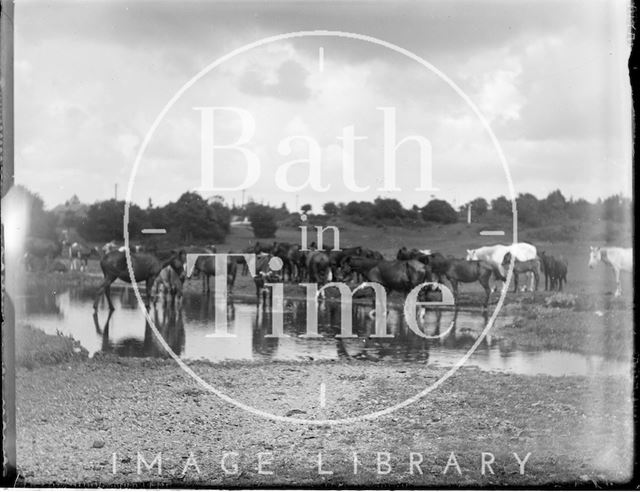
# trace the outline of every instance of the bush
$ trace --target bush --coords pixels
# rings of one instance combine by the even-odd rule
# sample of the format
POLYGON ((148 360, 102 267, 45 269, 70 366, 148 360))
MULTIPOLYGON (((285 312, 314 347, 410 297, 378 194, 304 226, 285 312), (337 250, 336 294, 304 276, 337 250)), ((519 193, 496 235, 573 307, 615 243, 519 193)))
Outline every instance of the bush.
POLYGON ((248 216, 252 226, 255 238, 273 238, 278 228, 276 221, 276 215, 271 208, 255 204, 250 207, 248 212, 248 216))
POLYGON ((323 207, 325 214, 332 216, 338 215, 339 211, 339 209, 335 202, 330 201, 324 204, 323 207))
POLYGON ((76 360, 86 360, 88 356, 87 350, 81 346, 79 342, 70 337, 59 334, 55 335, 45 334, 42 330, 35 328, 30 325, 22 325, 16 332, 16 365, 30 369, 42 365, 49 365, 76 360))
POLYGON ((491 209, 494 213, 499 215, 510 216, 512 213, 512 205, 511 201, 504 196, 500 196, 491 201, 491 209))
POLYGON ((399 201, 395 199, 377 197, 374 202, 374 207, 373 211, 376 218, 383 219, 400 219, 406 217, 406 212, 399 201))
POLYGON ((360 218, 371 218, 374 216, 375 208, 374 204, 370 202, 362 201, 358 202, 352 201, 345 205, 344 214, 348 216, 356 216, 360 218))
POLYGON ((421 209, 422 218, 426 221, 434 222, 442 224, 450 224, 458 221, 458 215, 451 205, 447 201, 434 199, 432 200, 421 209))

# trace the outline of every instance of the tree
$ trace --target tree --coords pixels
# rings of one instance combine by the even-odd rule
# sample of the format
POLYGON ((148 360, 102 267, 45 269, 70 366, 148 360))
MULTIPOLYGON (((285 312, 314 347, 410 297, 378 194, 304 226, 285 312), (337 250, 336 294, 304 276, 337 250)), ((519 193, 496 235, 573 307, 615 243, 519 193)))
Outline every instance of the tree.
POLYGON ((496 214, 510 216, 512 213, 512 205, 511 201, 504 196, 500 196, 495 199, 491 201, 491 207, 492 211, 496 213, 496 214))
POLYGON ((567 205, 567 201, 559 189, 550 193, 544 200, 540 201, 540 213, 550 219, 561 220, 566 218, 568 214, 567 205))
MULTIPOLYGON (((124 238, 123 225, 125 202, 112 199, 107 201, 97 202, 89 206, 86 219, 79 225, 78 230, 82 237, 90 241, 109 241, 113 240, 122 241, 124 238)), ((129 215, 128 228, 131 238, 140 237, 141 231, 148 223, 145 212, 136 205, 132 203, 129 208, 129 215)))
POLYGON ((357 201, 352 201, 345 205, 344 210, 344 214, 352 216, 357 216, 363 218, 372 218, 374 215, 374 204, 365 201, 355 202, 357 201))
POLYGON ((601 207, 602 211, 602 218, 605 220, 620 223, 630 221, 633 216, 633 208, 631 200, 620 195, 613 195, 604 200, 601 207))
POLYGON ((338 206, 332 201, 328 202, 323 205, 323 210, 327 216, 328 215, 333 216, 338 215, 339 211, 338 206))
POLYGON ((472 215, 481 217, 487 214, 488 208, 488 203, 483 197, 478 197, 470 202, 472 215))
POLYGON ((87 204, 83 204, 76 195, 74 195, 63 204, 57 206, 52 209, 52 213, 56 216, 58 226, 65 229, 78 228, 81 223, 86 220, 87 212, 89 207, 87 204))
POLYGON ((519 222, 531 226, 539 226, 542 222, 542 215, 540 211, 540 202, 535 196, 529 193, 521 194, 517 197, 516 202, 519 222))
POLYGON ((20 185, 15 185, 13 193, 15 202, 17 207, 24 207, 27 217, 27 222, 26 227, 27 231, 27 235, 54 240, 56 240, 56 231, 55 229, 57 220, 54 214, 44 209, 44 203, 41 197, 37 194, 20 185))
POLYGON ((168 226, 182 241, 188 243, 195 240, 222 241, 230 229, 230 221, 231 215, 228 208, 219 202, 208 203, 199 194, 191 192, 184 192, 178 200, 165 206, 163 213, 168 226))
POLYGON ((572 200, 568 202, 567 206, 568 216, 572 219, 586 220, 590 218, 592 214, 592 205, 587 201, 583 199, 579 199, 575 201, 572 200))
POLYGON ((249 222, 250 220, 253 230, 255 238, 274 238, 278 227, 275 218, 275 213, 268 207, 256 204, 249 204, 247 207, 249 222))
POLYGON ((556 211, 562 211, 566 208, 567 202, 565 198, 559 189, 557 189, 549 194, 544 201, 545 205, 549 210, 556 211))
POLYGON ((312 209, 312 205, 310 204, 304 204, 303 206, 302 204, 301 210, 304 214, 308 214, 312 209))
POLYGON ((392 219, 401 218, 405 216, 406 212, 399 201, 395 199, 391 199, 378 197, 374 201, 374 213, 377 218, 385 218, 392 219))
POLYGON ((443 200, 433 199, 422 208, 421 213, 424 220, 444 224, 448 224, 457 222, 458 216, 456 212, 450 204, 443 200))

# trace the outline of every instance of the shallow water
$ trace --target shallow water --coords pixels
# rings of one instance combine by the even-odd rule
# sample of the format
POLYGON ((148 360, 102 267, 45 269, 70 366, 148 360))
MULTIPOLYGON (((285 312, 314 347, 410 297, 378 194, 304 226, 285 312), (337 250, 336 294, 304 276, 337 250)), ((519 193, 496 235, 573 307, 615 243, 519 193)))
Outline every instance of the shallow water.
MULTIPOLYGON (((422 333, 442 337, 427 340, 409 330, 400 308, 389 308, 386 325, 390 338, 370 338, 376 332, 371 304, 353 304, 352 319, 354 338, 335 338, 340 332, 340 304, 330 301, 320 302, 318 309, 318 338, 306 338, 306 307, 303 301, 285 301, 283 314, 284 337, 269 337, 275 315, 252 304, 228 301, 226 308, 215 302, 213 295, 186 293, 181 309, 163 308, 161 302, 149 312, 151 319, 173 351, 185 360, 205 359, 210 361, 331 360, 354 358, 375 361, 415 361, 441 366, 455 365, 475 342, 488 322, 481 311, 430 310, 417 312, 417 324, 422 333), (227 319, 227 332, 215 322, 227 319)), ((104 299, 96 317, 92 307, 95 288, 74 287, 53 291, 48 285, 32 286, 18 301, 18 318, 50 333, 59 332, 77 339, 89 352, 90 357, 101 351, 136 357, 168 357, 167 353, 155 337, 148 321, 139 307, 132 288, 119 286, 111 288, 115 310, 110 316, 104 299)), ((583 375, 629 374, 630 369, 627 363, 596 356, 556 350, 531 352, 518 349, 516 341, 496 340, 489 333, 466 363, 484 369, 520 374, 583 375)), ((494 325, 513 322, 513 317, 499 316, 494 325)))

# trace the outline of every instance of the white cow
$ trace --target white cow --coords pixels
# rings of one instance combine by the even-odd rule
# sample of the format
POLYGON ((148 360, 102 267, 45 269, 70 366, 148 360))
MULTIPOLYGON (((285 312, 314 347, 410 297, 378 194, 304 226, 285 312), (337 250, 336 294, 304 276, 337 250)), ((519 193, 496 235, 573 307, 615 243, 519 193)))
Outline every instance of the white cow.
MULTIPOLYGON (((503 261, 506 254, 509 253, 518 261, 536 260, 537 256, 537 251, 536 247, 528 243, 521 242, 508 245, 500 244, 467 250, 466 260, 483 260, 495 265, 504 277, 506 277, 506 272, 503 266, 503 261)), ((532 275, 530 285, 532 291, 534 279, 532 275)))
POLYGON ((633 252, 632 248, 609 247, 590 247, 590 254, 589 267, 593 268, 601 261, 612 268, 614 271, 616 283, 616 288, 615 297, 622 295, 620 280, 620 272, 625 271, 631 273, 633 272, 633 252))

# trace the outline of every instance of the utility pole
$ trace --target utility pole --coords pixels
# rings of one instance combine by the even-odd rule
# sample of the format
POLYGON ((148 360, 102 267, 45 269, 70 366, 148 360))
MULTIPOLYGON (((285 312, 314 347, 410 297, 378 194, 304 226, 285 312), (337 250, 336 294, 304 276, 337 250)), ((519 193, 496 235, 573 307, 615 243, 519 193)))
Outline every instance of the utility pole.
POLYGON ((471 203, 469 203, 467 209, 467 223, 470 224, 471 222, 471 210, 472 206, 471 203))
POLYGON ((118 197, 118 185, 116 182, 114 186, 115 188, 115 201, 117 201, 118 197))

